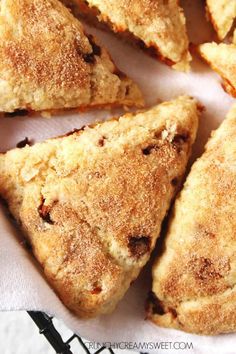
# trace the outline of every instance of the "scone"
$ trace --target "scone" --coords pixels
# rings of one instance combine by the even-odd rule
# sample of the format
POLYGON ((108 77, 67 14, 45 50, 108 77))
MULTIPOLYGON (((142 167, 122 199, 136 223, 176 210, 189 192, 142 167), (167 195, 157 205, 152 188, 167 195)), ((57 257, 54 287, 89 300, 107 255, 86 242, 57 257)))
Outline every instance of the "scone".
POLYGON ((182 191, 175 204, 165 241, 162 255, 156 261, 153 268, 153 286, 148 305, 148 317, 159 326, 170 327, 199 334, 212 335, 236 331, 236 289, 235 285, 236 263, 236 130, 236 105, 218 130, 214 132, 207 145, 204 153, 193 166, 182 191))
POLYGON ((48 140, 30 147, 19 148, 0 155, 0 195, 7 203, 10 211, 18 223, 32 247, 33 253, 41 265, 49 282, 59 295, 64 304, 81 317, 91 317, 112 311, 149 258, 160 231, 162 221, 168 209, 185 169, 198 126, 198 111, 196 101, 187 97, 182 97, 173 101, 159 105, 143 113, 131 114, 70 133, 66 136, 48 140))
POLYGON ((236 17, 236 1, 234 0, 207 0, 207 11, 214 27, 220 40, 223 40, 226 36, 230 30, 236 17))
POLYGON ((236 97, 236 44, 225 44, 223 43, 219 44, 214 43, 206 43, 199 46, 199 51, 201 55, 209 64, 212 68, 214 70, 222 76, 223 80, 223 86, 226 91, 233 96, 236 97))
POLYGON ((82 16, 90 22, 98 24, 99 23, 125 38, 133 42, 153 56, 158 57, 168 64, 179 70, 188 70, 191 57, 188 50, 189 44, 186 30, 185 17, 182 9, 178 4, 178 0, 172 0, 168 1, 160 0, 68 0, 61 0, 67 5, 72 6, 73 10, 77 15, 82 16))
POLYGON ((59 0, 1 0, 0 27, 0 112, 13 112, 17 110, 39 111, 48 110, 59 110, 67 108, 74 108, 101 107, 105 105, 142 105, 143 101, 142 96, 136 84, 117 69, 106 50, 98 45, 93 37, 85 34, 81 24, 59 0))

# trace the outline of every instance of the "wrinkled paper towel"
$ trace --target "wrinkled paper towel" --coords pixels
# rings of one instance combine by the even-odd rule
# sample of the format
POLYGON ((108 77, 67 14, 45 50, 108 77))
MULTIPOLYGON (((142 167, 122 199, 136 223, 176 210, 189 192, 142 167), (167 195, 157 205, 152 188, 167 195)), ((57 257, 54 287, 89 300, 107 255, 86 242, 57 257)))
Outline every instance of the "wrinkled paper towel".
MULTIPOLYGON (((19 233, 7 218, 4 211, 0 208, 0 310, 40 310, 53 315, 63 320, 71 329, 87 339, 100 342, 135 342, 139 343, 158 342, 185 342, 192 343, 193 349, 180 351, 184 353, 210 353, 231 354, 235 353, 236 334, 223 335, 214 337, 196 336, 177 331, 160 328, 145 320, 144 304, 150 285, 150 268, 146 267, 139 278, 131 287, 113 314, 90 320, 80 320, 74 316, 65 308, 44 279, 40 269, 32 257, 23 247, 19 238, 19 233)), ((211 130, 216 128, 223 119, 234 100, 224 92, 220 85, 220 78, 214 73, 199 58, 194 58, 192 65, 192 72, 188 74, 176 72, 117 39, 112 35, 89 28, 90 32, 97 34, 103 44, 107 46, 120 69, 127 73, 138 82, 144 93, 148 106, 163 100, 168 100, 185 93, 197 98, 206 108, 201 117, 198 138, 194 148, 192 160, 201 153, 211 130)), ((0 120, 0 151, 4 151, 13 147, 25 137, 38 141, 65 133, 95 120, 100 120, 115 113, 99 111, 51 118, 33 117, 5 118, 0 120)), ((188 19, 188 28, 192 42, 198 43, 210 40, 214 37, 211 27, 205 20, 202 1, 185 1, 185 9, 188 19)), ((169 344, 165 349, 151 350, 151 345, 138 350, 143 352, 176 353, 175 349, 171 350, 169 344)))

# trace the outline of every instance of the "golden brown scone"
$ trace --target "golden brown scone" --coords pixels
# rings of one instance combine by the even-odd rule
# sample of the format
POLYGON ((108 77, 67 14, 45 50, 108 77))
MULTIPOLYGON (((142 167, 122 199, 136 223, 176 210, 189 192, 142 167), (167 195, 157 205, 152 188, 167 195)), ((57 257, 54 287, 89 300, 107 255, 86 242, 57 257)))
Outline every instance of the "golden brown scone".
POLYGON ((151 54, 158 57, 168 64, 172 66, 176 69, 185 71, 189 70, 189 64, 191 57, 188 50, 189 44, 186 30, 185 17, 182 9, 178 4, 178 0, 171 0, 167 1, 161 0, 88 0, 61 0, 67 5, 72 6, 73 10, 77 15, 82 16, 90 22, 96 23, 97 19, 103 25, 115 32, 130 40, 151 54))
POLYGON ((62 300, 69 308, 82 317, 90 317, 112 311, 148 259, 160 232, 161 224, 185 169, 198 126, 198 113, 196 101, 187 97, 181 97, 173 101, 159 105, 143 113, 126 115, 121 118, 98 124, 73 133, 32 146, 12 150, 0 156, 0 195, 8 204, 10 211, 18 222, 31 245, 35 256, 43 268, 47 278, 62 300))
POLYGON ((236 17, 236 1, 234 0, 207 0, 207 11, 210 17, 212 23, 215 29, 220 40, 223 40, 230 30, 236 17))
POLYGON ((199 51, 201 55, 216 72, 222 76, 223 80, 223 86, 226 91, 233 96, 236 97, 236 44, 223 44, 225 43, 217 44, 213 42, 211 43, 206 43, 199 46, 199 51))
POLYGON ((106 105, 133 105, 142 106, 143 100, 138 87, 128 78, 117 69, 106 50, 98 45, 92 36, 86 36, 80 23, 60 1, 54 0, 1 0, 0 31, 0 112, 12 112, 16 110, 30 110, 37 111, 70 108, 84 108, 94 106, 98 107, 106 105))
POLYGON ((204 154, 193 166, 182 191, 175 204, 170 221, 162 255, 155 263, 153 269, 153 286, 148 308, 148 317, 159 326, 170 327, 194 333, 212 335, 220 333, 236 331, 236 282, 235 278, 236 270, 236 105, 218 130, 214 132, 206 147, 204 154))

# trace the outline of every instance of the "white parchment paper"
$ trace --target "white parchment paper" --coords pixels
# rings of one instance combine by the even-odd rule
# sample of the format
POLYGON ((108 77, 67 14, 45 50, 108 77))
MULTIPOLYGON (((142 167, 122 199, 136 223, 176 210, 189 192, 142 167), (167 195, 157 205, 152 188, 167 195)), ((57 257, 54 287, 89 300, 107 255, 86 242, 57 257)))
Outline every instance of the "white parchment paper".
MULTIPOLYGON (((101 342, 140 342, 148 346, 139 351, 157 353, 177 353, 177 349, 170 349, 175 341, 192 343, 193 349, 179 350, 183 353, 208 353, 231 354, 235 353, 236 334, 224 335, 213 337, 196 336, 177 331, 160 328, 145 320, 144 304, 150 285, 150 270, 148 265, 143 271, 139 278, 131 287, 113 314, 105 316, 92 320, 80 320, 74 316, 65 308, 44 279, 40 269, 29 253, 25 250, 20 241, 19 233, 7 218, 4 211, 0 208, 0 310, 40 310, 52 314, 61 319, 73 330, 88 339, 101 342), (151 350, 149 342, 172 342, 166 348, 151 350)), ((181 94, 188 94, 197 98, 206 108, 202 115, 198 137, 193 152, 192 161, 200 155, 212 129, 216 128, 224 118, 226 113, 235 101, 222 90, 220 83, 220 78, 207 67, 202 61, 195 57, 192 64, 192 72, 187 74, 176 72, 117 39, 112 35, 91 28, 87 30, 95 34, 109 50, 120 69, 127 73, 139 84, 143 91, 148 105, 161 101, 171 99, 181 94)), ((0 151, 5 151, 13 147, 25 137, 38 141, 65 133, 93 121, 103 119, 118 113, 99 111, 50 118, 34 117, 5 118, 0 120, 0 151)), ((188 28, 191 41, 195 44, 214 39, 214 34, 209 24, 205 21, 204 14, 203 2, 185 0, 185 9, 188 20, 188 28)))

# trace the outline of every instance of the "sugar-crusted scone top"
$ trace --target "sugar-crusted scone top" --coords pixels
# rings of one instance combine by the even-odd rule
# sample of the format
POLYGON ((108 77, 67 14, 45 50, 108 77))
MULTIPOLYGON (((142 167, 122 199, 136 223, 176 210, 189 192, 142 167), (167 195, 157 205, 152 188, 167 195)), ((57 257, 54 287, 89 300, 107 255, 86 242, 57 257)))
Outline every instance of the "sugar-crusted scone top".
POLYGON ((218 130, 214 132, 206 147, 205 153, 194 164, 178 200, 176 201, 165 242, 165 249, 161 257, 157 259, 153 269, 153 292, 149 306, 149 316, 158 325, 175 328, 194 333, 213 335, 220 333, 236 331, 236 280, 235 276, 236 266, 236 210, 235 206, 236 196, 236 105, 218 130))
POLYGON ((123 33, 127 35, 131 35, 131 39, 139 41, 143 47, 150 48, 167 63, 180 70, 188 70, 191 57, 188 50, 189 43, 186 31, 185 18, 182 8, 178 4, 177 0, 164 1, 162 0, 97 0, 64 0, 67 4, 72 3, 78 7, 78 14, 82 14, 90 18, 97 16, 98 20, 109 25, 110 28, 116 32, 123 33), (89 9, 93 11, 90 15, 89 9))
POLYGON ((198 111, 196 102, 188 97, 182 97, 178 99, 155 107, 146 112, 134 115, 130 114, 120 118, 88 127, 81 131, 21 149, 15 149, 0 156, 0 195, 8 204, 10 211, 18 222, 33 248, 33 252, 41 264, 48 279, 66 305, 80 316, 89 317, 112 311, 149 257, 160 231, 162 221, 168 209, 185 169, 198 126, 198 111))
POLYGON ((61 2, 54 0, 23 0, 19 1, 9 0, 1 0, 0 7, 0 112, 10 112, 21 109, 36 110, 51 110, 75 107, 100 106, 112 104, 136 105, 142 105, 142 95, 136 85, 116 68, 105 49, 99 46, 91 36, 86 36, 80 23, 61 2))

